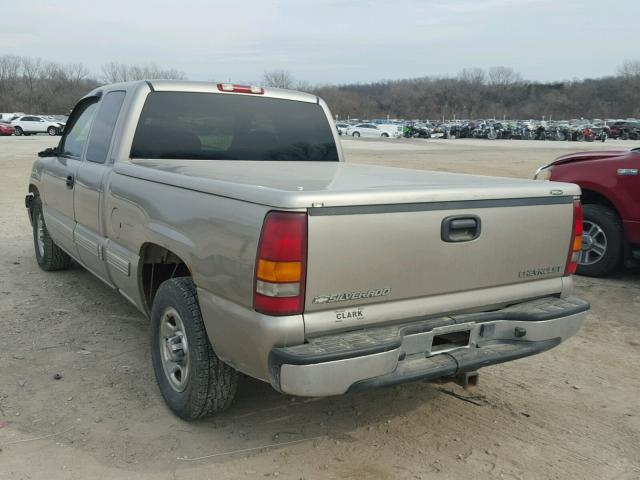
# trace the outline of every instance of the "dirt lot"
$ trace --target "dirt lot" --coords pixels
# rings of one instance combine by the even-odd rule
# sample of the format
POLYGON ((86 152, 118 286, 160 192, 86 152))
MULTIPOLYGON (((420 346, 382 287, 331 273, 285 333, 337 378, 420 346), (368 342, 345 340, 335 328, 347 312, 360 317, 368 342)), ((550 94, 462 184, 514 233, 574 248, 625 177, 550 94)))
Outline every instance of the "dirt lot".
MULTIPOLYGON (((156 479, 299 478, 374 479, 466 478, 545 479, 640 479, 640 273, 630 270, 608 280, 577 278, 577 295, 592 301, 592 309, 583 332, 565 344, 539 356, 482 370, 479 390, 470 394, 456 386, 420 383, 327 399, 300 399, 280 395, 265 384, 247 379, 242 381, 237 401, 228 412, 206 421, 186 423, 173 416, 164 405, 155 384, 150 362, 147 320, 120 297, 79 267, 60 273, 42 273, 34 260, 31 231, 23 204, 30 167, 36 152, 55 143, 54 137, 0 137, 0 324, 3 336, 0 352, 0 479, 50 479, 129 478, 156 479)), ((396 140, 380 141, 344 140, 347 161, 496 175, 529 177, 537 166, 571 150, 639 146, 631 141, 600 144, 465 140, 396 140)))

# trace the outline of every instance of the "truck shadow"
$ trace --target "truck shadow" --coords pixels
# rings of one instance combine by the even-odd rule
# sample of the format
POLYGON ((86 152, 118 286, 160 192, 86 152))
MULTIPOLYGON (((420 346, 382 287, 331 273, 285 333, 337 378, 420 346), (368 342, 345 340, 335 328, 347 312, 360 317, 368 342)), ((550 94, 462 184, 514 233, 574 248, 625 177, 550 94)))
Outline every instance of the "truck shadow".
POLYGON ((236 400, 229 410, 212 418, 189 424, 193 429, 193 433, 211 435, 211 428, 216 430, 216 436, 234 436, 212 451, 206 451, 206 443, 193 442, 194 447, 185 451, 187 459, 213 455, 205 460, 209 463, 227 462, 231 457, 245 456, 274 448, 283 448, 295 442, 314 444, 317 440, 350 443, 359 441, 363 431, 387 432, 391 429, 412 423, 412 413, 420 407, 442 396, 437 385, 421 382, 354 393, 334 397, 312 398, 293 397, 281 394, 265 382, 242 376, 239 384, 236 400), (250 454, 246 449, 254 449, 250 454))
MULTIPOLYGON (((106 465, 119 468, 160 472, 175 464, 176 459, 188 460, 203 457, 206 463, 225 462, 233 458, 256 455, 269 449, 282 450, 290 447, 292 442, 301 442, 300 448, 309 448, 317 442, 361 442, 370 434, 410 430, 417 416, 429 415, 435 423, 447 423, 447 416, 442 410, 444 396, 435 384, 417 383, 322 398, 301 398, 280 394, 265 382, 242 376, 235 401, 226 412, 195 422, 186 422, 174 416, 164 403, 157 387, 150 361, 148 320, 121 297, 79 266, 52 275, 38 271, 33 258, 11 266, 8 289, 16 293, 6 298, 12 311, 23 313, 24 321, 9 329, 19 328, 21 335, 1 357, 11 364, 5 379, 8 397, 1 406, 8 410, 21 408, 21 418, 42 417, 42 424, 56 422, 69 428, 71 419, 83 418, 76 429, 55 439, 71 441, 82 432, 88 442, 73 442, 74 448, 84 451, 106 465), (51 379, 55 371, 65 374, 62 382, 51 379), (27 283, 23 279, 28 270, 34 278, 27 283), (24 387, 19 386, 20 379, 27 379, 24 387)), ((43 432, 28 422, 21 427, 35 438, 43 432)), ((14 257, 24 258, 23 252, 15 252, 14 257)))

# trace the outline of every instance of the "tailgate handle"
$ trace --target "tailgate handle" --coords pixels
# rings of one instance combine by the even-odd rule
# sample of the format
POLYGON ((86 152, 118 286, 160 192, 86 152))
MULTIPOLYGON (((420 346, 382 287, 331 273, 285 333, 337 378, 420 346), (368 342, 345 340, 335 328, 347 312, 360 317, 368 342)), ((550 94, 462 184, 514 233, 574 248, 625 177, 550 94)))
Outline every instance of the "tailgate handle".
POLYGON ((481 230, 481 221, 479 217, 475 215, 460 215, 447 217, 442 221, 441 234, 442 240, 446 242, 464 242, 474 240, 479 237, 481 230))

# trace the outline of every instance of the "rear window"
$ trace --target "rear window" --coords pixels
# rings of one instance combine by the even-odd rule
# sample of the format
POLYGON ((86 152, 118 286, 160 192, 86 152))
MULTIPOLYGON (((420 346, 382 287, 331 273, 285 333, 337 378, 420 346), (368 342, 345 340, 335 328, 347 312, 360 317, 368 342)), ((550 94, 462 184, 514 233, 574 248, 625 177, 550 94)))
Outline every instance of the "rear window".
POLYGON ((115 126, 125 95, 125 91, 114 91, 108 93, 102 102, 97 113, 91 133, 86 155, 87 160, 97 163, 104 163, 106 160, 112 137, 115 126))
POLYGON ((316 103, 310 103, 244 95, 180 92, 151 92, 146 99, 134 137, 131 153, 131 158, 157 158, 222 160, 338 161, 338 155, 330 124, 321 106, 316 103))

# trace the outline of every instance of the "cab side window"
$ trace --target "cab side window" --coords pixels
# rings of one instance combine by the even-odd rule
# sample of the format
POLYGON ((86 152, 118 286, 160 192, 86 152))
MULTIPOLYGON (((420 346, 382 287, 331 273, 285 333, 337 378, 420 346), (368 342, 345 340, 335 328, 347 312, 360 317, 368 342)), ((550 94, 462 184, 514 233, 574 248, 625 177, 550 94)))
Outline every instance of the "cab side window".
POLYGON ((97 163, 105 163, 109 149, 116 122, 120 112, 125 96, 125 91, 114 91, 107 94, 101 103, 92 128, 86 155, 86 160, 97 163))
POLYGON ((77 158, 81 157, 84 146, 87 140, 90 129, 95 112, 97 99, 90 99, 80 106, 80 110, 77 115, 74 114, 75 119, 72 120, 72 124, 65 134, 60 149, 61 155, 77 158))

